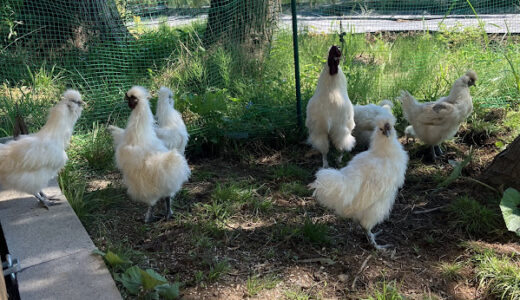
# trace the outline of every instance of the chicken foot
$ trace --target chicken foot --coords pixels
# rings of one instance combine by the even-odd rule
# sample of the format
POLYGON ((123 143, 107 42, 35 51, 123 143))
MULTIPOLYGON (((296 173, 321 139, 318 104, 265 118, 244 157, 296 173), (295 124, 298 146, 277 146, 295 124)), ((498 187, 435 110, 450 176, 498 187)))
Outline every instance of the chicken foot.
POLYGON ((152 222, 155 221, 156 218, 155 217, 153 214, 153 212, 154 206, 149 206, 147 212, 146 212, 144 221, 147 225, 148 224, 152 222))
POLYGON ((371 230, 366 230, 367 237, 370 243, 378 250, 383 250, 393 245, 388 244, 382 245, 377 244, 376 240, 375 240, 378 235, 382 233, 382 230, 380 230, 374 233, 373 234, 371 230))
POLYGON ((35 196, 35 197, 38 201, 44 208, 48 210, 50 205, 51 206, 52 206, 60 204, 60 203, 53 202, 51 201, 56 201, 60 199, 52 197, 48 197, 41 191, 33 195, 35 196))

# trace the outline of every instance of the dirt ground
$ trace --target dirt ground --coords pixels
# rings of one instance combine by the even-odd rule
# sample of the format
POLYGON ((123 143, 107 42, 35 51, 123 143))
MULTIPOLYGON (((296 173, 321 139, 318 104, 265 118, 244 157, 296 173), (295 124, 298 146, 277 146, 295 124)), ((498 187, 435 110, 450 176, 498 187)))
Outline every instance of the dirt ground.
MULTIPOLYGON (((100 249, 121 248, 140 266, 154 269, 167 276, 168 280, 182 282, 181 291, 183 299, 241 299, 249 297, 256 299, 352 299, 366 298, 381 290, 383 283, 395 282, 394 288, 402 295, 411 299, 485 299, 489 297, 475 279, 475 270, 471 264, 467 242, 471 241, 507 252, 520 252, 520 245, 513 235, 502 230, 493 233, 473 236, 451 219, 446 207, 457 197, 467 195, 483 203, 497 203, 498 196, 494 192, 461 178, 443 190, 436 187, 454 169, 447 160, 461 160, 471 147, 460 134, 458 142, 445 143, 446 157, 436 164, 423 162, 424 146, 417 144, 405 145, 411 157, 404 187, 400 190, 389 219, 374 228, 383 230, 378 241, 394 245, 387 251, 375 251, 368 242, 361 227, 352 221, 340 218, 318 205, 309 192, 301 188, 312 182, 315 173, 321 166, 321 156, 304 144, 276 149, 263 146, 246 148, 232 155, 208 159, 188 159, 192 170, 192 177, 174 201, 174 219, 169 221, 162 220, 147 226, 142 221, 147 207, 124 199, 116 204, 100 207, 97 212, 102 218, 87 223, 87 229, 100 249), (245 187, 250 186, 251 194, 261 205, 247 204, 240 206, 222 218, 216 217, 218 213, 207 214, 215 188, 234 184, 245 187), (443 262, 463 264, 458 276, 450 278, 442 274, 440 266, 443 262), (287 190, 294 182, 300 187, 287 190), (305 223, 311 223, 307 232, 305 223), (269 205, 262 206, 266 200, 269 205)), ((474 159, 464 170, 462 175, 477 178, 481 171, 499 151, 491 142, 481 141, 479 146, 473 145, 474 159)), ((91 181, 90 190, 113 189, 124 194, 118 173, 91 181)), ((498 212, 497 205, 489 205, 498 212)))

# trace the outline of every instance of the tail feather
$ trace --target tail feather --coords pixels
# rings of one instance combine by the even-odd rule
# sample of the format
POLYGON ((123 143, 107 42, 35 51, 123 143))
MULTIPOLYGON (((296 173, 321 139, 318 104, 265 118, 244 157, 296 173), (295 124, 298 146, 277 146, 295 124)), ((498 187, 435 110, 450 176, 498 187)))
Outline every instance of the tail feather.
POLYGON ((345 193, 345 185, 346 177, 339 170, 333 169, 321 169, 316 175, 316 179, 313 183, 309 184, 309 188, 314 190, 313 195, 321 205, 333 210, 338 214, 342 215, 345 206, 350 204, 349 200, 342 197, 345 193))
POLYGON ((114 146, 116 148, 121 144, 124 134, 124 129, 117 127, 118 126, 109 125, 108 128, 113 138, 114 146))
POLYGON ((343 149, 346 151, 351 151, 356 144, 356 140, 354 136, 353 137, 351 133, 347 133, 340 142, 338 146, 338 149, 343 149))
POLYGON ((416 115, 416 109, 420 104, 410 93, 406 91, 402 91, 402 93, 400 99, 402 106, 403 114, 405 118, 406 119, 410 122, 414 115, 416 115))

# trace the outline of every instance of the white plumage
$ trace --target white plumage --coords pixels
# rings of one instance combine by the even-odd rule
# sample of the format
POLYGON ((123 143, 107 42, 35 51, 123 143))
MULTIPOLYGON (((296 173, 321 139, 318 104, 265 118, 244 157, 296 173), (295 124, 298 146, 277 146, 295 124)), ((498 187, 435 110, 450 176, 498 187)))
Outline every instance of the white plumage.
POLYGON ((56 176, 59 170, 63 168, 68 159, 65 149, 68 147, 75 123, 81 115, 83 102, 80 93, 75 90, 68 90, 62 95, 62 100, 51 109, 46 123, 37 133, 20 136, 18 140, 14 140, 4 145, 0 143, 0 184, 5 188, 21 191, 34 195, 45 208, 52 204, 47 197, 41 190, 48 185, 49 180, 56 176))
POLYGON ((340 216, 357 220, 365 230, 372 244, 378 249, 386 247, 378 245, 375 240, 376 235, 371 232, 373 227, 388 217, 395 200, 398 189, 404 184, 406 168, 407 168, 408 156, 397 139, 394 127, 395 117, 386 115, 377 118, 371 139, 371 144, 369 150, 362 152, 354 157, 347 166, 340 170, 332 169, 322 169, 317 172, 315 181, 308 186, 314 190, 314 195, 319 203, 328 208, 333 210, 340 216))
POLYGON ((390 117, 392 114, 393 103, 389 100, 383 100, 377 105, 373 104, 363 105, 354 105, 354 121, 356 125, 354 129, 352 134, 356 140, 356 146, 359 148, 369 148, 370 140, 373 130, 376 126, 376 119, 380 116, 385 116, 390 117))
POLYGON ((182 154, 176 149, 169 150, 157 136, 154 129, 154 120, 149 105, 150 95, 146 89, 135 85, 127 92, 125 97, 132 112, 122 136, 115 137, 116 145, 116 163, 123 175, 123 179, 129 195, 133 200, 145 203, 150 206, 145 217, 145 222, 151 222, 153 206, 161 199, 166 200, 167 218, 171 217, 170 200, 180 189, 183 183, 187 181, 191 173, 186 160, 182 154))
POLYGON ((426 144, 432 146, 432 155, 434 159, 438 155, 442 155, 442 152, 438 145, 445 140, 452 138, 457 132, 461 124, 471 113, 473 109, 472 96, 471 98, 469 87, 476 84, 477 76, 474 71, 469 71, 464 75, 456 80, 451 89, 450 93, 447 97, 443 97, 434 102, 420 103, 407 91, 403 91, 400 99, 402 104, 403 112, 404 117, 411 123, 416 136, 426 144))
POLYGON ((168 149, 176 148, 180 153, 184 153, 189 137, 186 127, 181 115, 174 107, 173 94, 171 90, 165 87, 161 87, 158 93, 158 100, 157 104, 156 115, 158 126, 156 130, 157 135, 164 143, 168 149))
POLYGON ((339 65, 341 54, 337 46, 332 46, 329 51, 328 61, 320 75, 315 93, 309 101, 307 105, 306 118, 306 126, 309 131, 308 142, 322 154, 323 167, 328 167, 327 155, 329 151, 329 137, 338 151, 349 151, 354 147, 356 140, 351 134, 355 126, 354 117, 354 112, 352 104, 348 96, 346 78, 339 65))

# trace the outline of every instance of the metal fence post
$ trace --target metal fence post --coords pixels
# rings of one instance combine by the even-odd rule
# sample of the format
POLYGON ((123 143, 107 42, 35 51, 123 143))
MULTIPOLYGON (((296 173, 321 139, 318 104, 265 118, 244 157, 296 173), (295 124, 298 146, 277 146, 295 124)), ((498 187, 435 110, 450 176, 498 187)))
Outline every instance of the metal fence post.
POLYGON ((302 117, 301 96, 300 79, 299 62, 298 39, 297 21, 296 8, 296 0, 291 0, 292 23, 293 37, 294 62, 295 68, 295 83, 296 93, 297 123, 299 131, 301 132, 303 128, 302 129, 303 121, 302 117))

